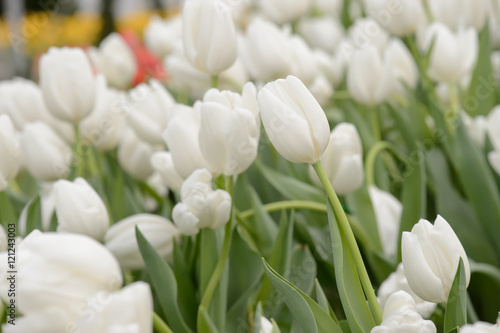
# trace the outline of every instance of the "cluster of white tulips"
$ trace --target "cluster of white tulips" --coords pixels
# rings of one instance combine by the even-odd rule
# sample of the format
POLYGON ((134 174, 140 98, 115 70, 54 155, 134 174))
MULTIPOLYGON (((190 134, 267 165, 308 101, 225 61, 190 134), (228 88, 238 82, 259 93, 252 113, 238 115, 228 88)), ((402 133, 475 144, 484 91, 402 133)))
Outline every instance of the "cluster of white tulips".
POLYGON ((133 51, 118 32, 110 34, 96 48, 53 47, 40 57, 35 81, 19 78, 0 82, 0 332, 51 333, 138 333, 341 332, 500 333, 500 162, 500 0, 185 0, 181 14, 165 19, 153 17, 144 31, 144 42, 149 51, 162 59, 168 77, 131 86, 139 66, 133 51))

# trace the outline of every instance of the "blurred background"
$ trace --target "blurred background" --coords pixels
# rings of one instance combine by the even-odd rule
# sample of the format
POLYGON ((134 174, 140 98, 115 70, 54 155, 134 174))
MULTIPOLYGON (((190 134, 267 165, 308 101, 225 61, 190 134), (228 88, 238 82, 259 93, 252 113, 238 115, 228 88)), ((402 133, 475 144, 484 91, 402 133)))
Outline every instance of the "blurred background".
POLYGON ((131 39, 141 38, 143 30, 153 15, 158 15, 164 18, 178 14, 182 0, 0 0, 0 81, 18 76, 32 78, 38 57, 51 46, 75 46, 86 47, 97 44, 112 31, 117 31, 131 39))

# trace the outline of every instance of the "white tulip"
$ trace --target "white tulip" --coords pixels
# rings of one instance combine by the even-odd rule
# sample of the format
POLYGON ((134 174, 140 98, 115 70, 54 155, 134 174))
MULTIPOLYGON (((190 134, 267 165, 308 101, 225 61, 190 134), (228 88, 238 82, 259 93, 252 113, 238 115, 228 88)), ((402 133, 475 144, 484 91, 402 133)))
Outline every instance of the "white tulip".
POLYGON ((434 22, 427 28, 423 42, 424 49, 428 50, 433 40, 434 42, 430 58, 430 62, 428 70, 429 77, 435 81, 451 83, 459 83, 466 75, 472 71, 476 63, 478 51, 478 39, 477 32, 472 28, 465 30, 461 29, 456 32, 451 31, 445 24, 434 22))
POLYGON ((334 92, 332 85, 329 81, 323 74, 318 74, 308 88, 320 105, 323 107, 327 106, 330 102, 332 96, 334 92))
POLYGON ((303 36, 310 46, 314 48, 318 48, 331 53, 335 51, 344 34, 344 29, 339 20, 329 17, 309 17, 301 19, 298 25, 298 33, 303 36))
POLYGON ((388 33, 374 20, 371 18, 361 18, 356 20, 352 26, 348 29, 346 43, 339 46, 348 63, 350 58, 355 51, 360 49, 364 49, 370 46, 374 46, 382 54, 385 50, 390 37, 388 33))
POLYGON ((42 92, 39 86, 32 81, 17 77, 12 80, 0 82, 0 114, 4 113, 9 115, 17 130, 22 131, 26 123, 38 121, 43 121, 51 127, 68 142, 73 142, 74 138, 73 126, 70 124, 57 118, 49 112, 44 102, 42 92))
POLYGON ((323 110, 311 93, 298 78, 290 75, 285 79, 280 79, 265 85, 258 93, 258 99, 262 121, 269 139, 280 154, 288 160, 295 163, 307 163, 312 164, 318 161, 328 145, 330 131, 328 121, 323 110))
POLYGON ((383 312, 383 319, 382 323, 371 330, 371 333, 396 333, 400 332, 411 333, 436 333, 437 330, 435 325, 432 321, 423 319, 416 311, 416 307, 415 302, 412 297, 404 291, 398 291, 390 296, 385 305, 383 312))
POLYGON ((386 0, 370 0, 365 2, 367 14, 378 22, 378 23, 392 34, 403 37, 411 35, 415 32, 417 27, 425 20, 425 15, 423 6, 421 0, 398 1, 386 0))
MULTIPOLYGON (((40 188, 39 194, 40 198, 41 222, 41 231, 49 231, 50 226, 55 209, 55 197, 53 189, 54 182, 39 182, 40 188)), ((27 221, 28 209, 32 203, 31 200, 23 209, 21 213, 18 221, 19 231, 20 235, 25 236, 27 232, 27 221)))
POLYGON ((162 58, 171 53, 182 44, 182 20, 181 16, 176 16, 172 18, 164 20, 155 14, 150 20, 144 31, 144 41, 149 50, 150 50, 157 55, 162 58))
POLYGON ((317 66, 314 60, 314 53, 304 40, 304 39, 297 35, 295 35, 290 38, 289 42, 291 47, 292 65, 290 70, 290 74, 295 76, 301 80, 306 86, 310 85, 318 74, 317 66))
POLYGON ((137 70, 137 62, 133 52, 121 35, 115 32, 110 34, 100 43, 99 48, 91 47, 89 50, 89 56, 97 70, 105 76, 109 84, 114 87, 120 89, 126 89, 130 87, 137 70))
POLYGON ((109 216, 105 204, 99 195, 88 183, 84 178, 77 178, 72 182, 65 180, 59 180, 54 184, 55 206, 55 210, 58 221, 57 232, 68 232, 82 234, 89 236, 99 241, 103 238, 109 226, 109 216))
POLYGON ((492 324, 485 322, 478 321, 473 324, 469 324, 465 325, 460 328, 460 333, 500 333, 500 319, 497 319, 497 323, 496 324, 492 324))
POLYGON ((173 220, 180 232, 186 235, 195 235, 203 228, 209 228, 216 229, 226 224, 229 220, 230 216, 232 199, 228 192, 218 189, 214 191, 212 188, 212 177, 209 171, 205 169, 200 169, 193 172, 184 182, 181 189, 181 201, 174 208, 172 212, 173 220))
POLYGON ((201 103, 196 103, 193 107, 178 105, 172 109, 172 116, 166 129, 163 134, 163 136, 169 148, 175 169, 179 176, 185 179, 192 174, 195 170, 206 167, 207 163, 204 159, 200 149, 198 135, 200 128, 200 123, 201 119, 200 114, 201 103))
POLYGON ((348 90, 355 101, 370 106, 374 106, 385 101, 393 89, 393 76, 392 72, 393 68, 387 56, 384 60, 377 49, 373 46, 369 46, 359 50, 354 53, 348 66, 347 81, 348 90))
POLYGON ((169 109, 175 104, 175 100, 167 90, 163 87, 161 83, 154 79, 150 79, 149 84, 142 83, 130 91, 127 97, 124 101, 124 105, 127 115, 128 124, 135 132, 140 139, 151 144, 164 144, 161 134, 165 129, 168 123, 169 109))
MULTIPOLYGON (((65 330, 68 320, 77 317, 89 297, 100 291, 114 291, 122 285, 122 274, 118 262, 104 246, 93 239, 84 235, 72 234, 45 233, 35 230, 16 247, 17 263, 16 289, 17 309, 24 316, 16 320, 16 329, 23 327, 37 328, 32 330, 20 330, 24 332, 61 332, 65 330), (45 331, 37 326, 46 327, 45 331)), ((7 265, 0 265, 0 297, 6 302, 10 302, 7 293, 10 286, 9 275, 7 265)), ((7 253, 0 253, 1 262, 7 262, 7 253)))
MULTIPOLYGON (((492 70, 493 78, 497 83, 500 82, 500 51, 493 51, 491 54, 490 59, 492 67, 492 70)), ((500 31, 500 24, 498 30, 500 31)))
POLYGON ((43 98, 48 109, 53 115, 62 120, 77 124, 83 118, 90 114, 94 107, 95 99, 95 81, 90 63, 83 50, 78 48, 70 48, 66 47, 60 48, 51 47, 48 52, 42 55, 40 59, 40 86, 43 94, 43 98))
POLYGON ((413 297, 416 305, 416 311, 424 318, 429 318, 432 314, 438 304, 429 302, 423 300, 414 293, 411 289, 409 285, 406 277, 404 273, 404 268, 402 263, 399 263, 396 271, 390 274, 390 276, 381 284, 377 294, 377 298, 381 308, 383 309, 389 297, 396 292, 401 290, 404 291, 413 297))
POLYGON ((329 82, 334 86, 332 87, 338 87, 344 78, 345 64, 343 57, 340 53, 337 53, 332 56, 320 50, 314 50, 314 58, 317 67, 317 71, 327 78, 329 82))
POLYGON ((9 181, 17 176, 21 161, 21 148, 18 133, 15 131, 14 126, 9 116, 5 115, 0 115, 0 156, 3 156, 0 160, 0 192, 5 190, 8 186, 9 181))
POLYGON ((428 0, 428 6, 430 13, 435 21, 440 22, 446 25, 451 29, 456 30, 461 26, 472 27, 479 31, 482 29, 486 20, 487 8, 486 0, 428 0))
POLYGON ((477 116, 474 118, 470 117, 466 112, 462 112, 461 115, 462 121, 468 132, 473 141, 480 147, 484 147, 485 140, 486 136, 486 132, 488 124, 486 117, 482 116, 477 116))
POLYGON ((341 14, 344 1, 340 0, 313 0, 312 6, 318 11, 324 14, 325 14, 336 17, 340 17, 341 14))
POLYGON ((123 113, 119 106, 121 94, 119 91, 107 87, 104 76, 100 75, 97 78, 96 104, 94 109, 91 114, 80 123, 80 130, 83 139, 88 141, 98 149, 102 151, 108 151, 114 149, 118 144, 124 133, 126 124, 123 113))
POLYGON ((240 55, 248 71, 253 78, 266 82, 283 77, 291 72, 292 62, 292 52, 289 34, 272 23, 255 17, 250 23, 247 28, 245 36, 241 40, 239 47, 240 55))
POLYGON ((8 246, 7 235, 5 230, 3 226, 1 224, 0 227, 0 253, 3 252, 7 251, 8 246))
POLYGON ((133 130, 128 129, 125 133, 118 147, 118 160, 122 168, 128 173, 138 180, 145 181, 154 171, 150 163, 151 157, 155 151, 155 147, 139 139, 133 130))
POLYGON ((149 284, 139 281, 131 284, 118 291, 112 293, 100 292, 92 296, 88 301, 86 307, 82 309, 80 319, 75 323, 80 332, 107 333, 126 333, 153 332, 153 298, 149 284))
MULTIPOLYGON (((327 147, 321 158, 321 161, 329 180, 337 194, 344 195, 352 192, 358 189, 363 183, 364 178, 363 163, 362 146, 360 137, 355 126, 348 123, 339 123, 333 130, 330 135, 330 139, 327 147)), ((309 172, 311 179, 321 187, 321 182, 311 166, 309 172)))
POLYGON ((380 238, 385 256, 391 259, 395 258, 397 254, 397 249, 398 241, 402 210, 403 208, 401 202, 390 193, 382 190, 374 186, 370 186, 368 189, 370 198, 374 211, 380 238))
POLYGON ((154 153, 151 157, 151 164, 153 168, 161 177, 163 182, 168 188, 173 190, 179 192, 184 181, 184 180, 177 172, 174 166, 172 157, 170 152, 161 151, 154 153))
POLYGON ((402 256, 405 274, 412 290, 421 298, 429 302, 446 303, 457 270, 460 257, 463 260, 466 278, 466 286, 468 286, 470 278, 470 270, 467 256, 458 238, 449 224, 439 214, 433 225, 426 220, 421 219, 413 228, 411 232, 404 232, 402 238, 402 256))
POLYGON ((241 95, 228 91, 220 91, 216 89, 211 89, 205 94, 201 108, 201 122, 198 139, 201 153, 208 165, 208 169, 214 174, 236 175, 245 171, 253 162, 257 156, 260 128, 259 110, 256 98, 256 88, 250 81, 244 87, 241 95))
POLYGON ((235 27, 232 18, 230 8, 223 2, 219 0, 185 0, 183 11, 183 42, 185 54, 190 63, 203 72, 207 72, 213 75, 217 75, 232 66, 237 57, 237 40, 235 27))
POLYGON ((415 89, 417 85, 419 76, 418 68, 412 55, 404 43, 398 38, 392 38, 389 43, 384 54, 386 63, 391 64, 392 78, 393 82, 391 85, 392 92, 393 92, 405 95, 407 90, 406 86, 410 89, 415 89))
POLYGON ((71 149, 47 124, 40 122, 26 124, 21 135, 21 149, 25 165, 30 174, 38 181, 54 181, 58 179, 64 178, 68 175, 72 154, 71 149))
POLYGON ((492 167, 499 176, 500 174, 500 150, 495 150, 488 153, 488 160, 490 163, 492 167))
POLYGON ((500 150, 500 105, 498 105, 493 108, 490 112, 487 119, 486 130, 488 134, 488 136, 493 146, 496 150, 500 150))
POLYGON ((259 6, 263 13, 273 21, 280 24, 291 22, 308 13, 309 10, 310 0, 297 0, 292 2, 285 0, 259 0, 259 6))
POLYGON ((261 317, 260 328, 260 332, 258 333, 272 333, 273 331, 273 323, 263 316, 261 317))
POLYGON ((145 268, 145 264, 139 249, 134 228, 137 227, 148 241, 165 260, 171 260, 173 248, 173 240, 179 238, 179 232, 175 226, 167 219, 161 216, 150 214, 136 214, 128 217, 114 224, 107 232, 104 239, 104 244, 116 257, 124 269, 141 269, 145 268))

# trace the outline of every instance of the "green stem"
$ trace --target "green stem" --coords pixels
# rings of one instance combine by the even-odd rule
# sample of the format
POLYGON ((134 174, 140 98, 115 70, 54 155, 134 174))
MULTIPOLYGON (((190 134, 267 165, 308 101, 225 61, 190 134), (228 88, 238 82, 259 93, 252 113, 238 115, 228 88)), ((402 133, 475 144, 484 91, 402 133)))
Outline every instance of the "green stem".
POLYGON ((76 173, 76 177, 83 177, 83 163, 84 161, 82 157, 81 140, 80 130, 78 125, 74 125, 75 139, 75 146, 74 151, 75 157, 76 173))
POLYGON ((372 108, 367 111, 369 112, 371 121, 373 136, 376 142, 380 141, 381 139, 381 135, 377 110, 375 107, 372 108))
MULTIPOLYGON (((315 202, 298 200, 292 200, 288 201, 284 201, 274 202, 269 204, 263 205, 263 209, 268 212, 272 212, 287 209, 306 209, 323 212, 327 213, 327 208, 325 204, 315 202)), ((248 209, 238 214, 238 218, 243 219, 247 219, 251 217, 255 214, 255 209, 248 209)))
POLYGON ((338 91, 335 91, 332 97, 335 100, 351 99, 352 98, 350 94, 347 90, 342 90, 338 91))
POLYGON ((360 281, 364 291, 376 324, 379 325, 382 320, 382 312, 365 266, 358 246, 346 215, 340 202, 332 186, 320 161, 318 161, 312 165, 316 172, 325 190, 333 209, 339 228, 343 231, 356 266, 360 281))
POLYGON ((173 332, 163 320, 157 314, 153 312, 153 325, 155 330, 159 333, 173 333, 173 332))
POLYGON ((449 92, 450 104, 450 108, 445 111, 445 118, 448 126, 451 133, 454 133, 454 123, 459 113, 460 107, 458 92, 458 88, 456 84, 450 84, 448 87, 449 92))
POLYGON ((379 141, 371 148, 367 156, 366 161, 365 174, 368 186, 375 185, 374 171, 375 169, 375 161, 378 154, 383 150, 387 150, 394 154, 399 160, 406 164, 410 163, 407 158, 397 151, 395 147, 391 142, 385 141, 379 141))
POLYGON ((212 75, 211 78, 211 88, 216 88, 217 90, 218 86, 219 76, 217 75, 212 75))
MULTIPOLYGON (((232 233, 232 228, 234 217, 234 210, 235 209, 231 208, 230 218, 228 222, 225 227, 225 231, 223 243, 219 259, 206 288, 202 298, 200 306, 202 306, 208 310, 211 299, 226 265, 229 254, 230 247, 231 243, 232 233)), ((226 186, 226 190, 233 198, 233 176, 226 176, 225 181, 226 186)), ((232 204, 234 204, 234 200, 232 200, 232 204)))

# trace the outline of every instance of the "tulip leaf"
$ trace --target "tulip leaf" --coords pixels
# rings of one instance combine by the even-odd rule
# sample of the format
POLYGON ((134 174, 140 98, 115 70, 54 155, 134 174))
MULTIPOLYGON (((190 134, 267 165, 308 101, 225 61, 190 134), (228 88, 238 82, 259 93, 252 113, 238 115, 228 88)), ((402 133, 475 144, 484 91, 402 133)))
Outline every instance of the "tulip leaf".
POLYGON ((313 333, 324 332, 343 333, 338 325, 329 315, 325 310, 307 295, 282 277, 263 259, 264 270, 274 286, 282 296, 297 322, 302 328, 304 332, 313 333))
POLYGON ((324 203, 326 196, 324 192, 315 186, 308 184, 274 170, 260 163, 257 163, 258 168, 266 180, 281 194, 286 198, 290 200, 299 200, 314 201, 324 203))
POLYGON ((219 332, 205 309, 202 305, 200 305, 198 313, 198 324, 197 328, 199 333, 217 333, 219 332))
POLYGON ((263 209, 263 205, 257 193, 253 187, 249 186, 249 190, 251 198, 252 207, 255 211, 255 214, 253 218, 253 223, 256 241, 260 251, 262 254, 267 255, 271 252, 274 243, 278 232, 278 228, 272 217, 263 209))
POLYGON ((177 303, 178 295, 177 283, 174 273, 170 267, 142 234, 136 225, 136 236, 140 251, 146 265, 146 270, 151 280, 151 282, 161 308, 166 317, 167 324, 171 327, 174 332, 192 332, 184 321, 177 303))
POLYGON ((52 215, 48 231, 55 232, 57 231, 58 223, 58 221, 56 213, 54 212, 52 215))
POLYGON ((350 327, 351 331, 355 333, 369 332, 375 325, 374 321, 367 303, 352 256, 343 232, 338 226, 331 204, 327 200, 328 215, 333 253, 333 258, 337 287, 344 311, 350 327))
POLYGON ((468 288, 468 292, 471 296, 473 302, 479 312, 480 320, 491 322, 497 321, 498 313, 498 309, 500 309, 500 298, 497 296, 500 295, 500 270, 498 267, 483 263, 480 263, 469 260, 469 262, 471 273, 471 282, 468 288))
MULTIPOLYGON (((13 223, 17 221, 16 213, 13 205, 10 198, 6 191, 0 191, 0 223, 7 231, 7 226, 8 224, 13 223)), ((39 198, 37 195, 37 199, 39 200, 39 198)))
POLYGON ((303 244, 297 244, 294 248, 292 254, 290 271, 287 278, 293 285, 304 293, 310 295, 314 288, 314 281, 316 277, 317 273, 317 267, 316 262, 308 246, 303 244))
POLYGON ((273 327, 271 333, 281 333, 281 332, 278 325, 277 324, 274 319, 271 319, 271 320, 273 327))
POLYGON ((315 290, 316 298, 318 303, 325 311, 329 313, 331 318, 338 324, 339 322, 336 316, 328 302, 328 300, 318 280, 316 278, 315 280, 315 290))
POLYGON ((32 231, 36 229, 43 231, 42 217, 41 212, 41 201, 40 196, 37 196, 27 204, 30 206, 28 206, 26 218, 26 236, 32 231))
POLYGON ((456 274, 451 288, 446 306, 444 321, 444 332, 448 332, 454 328, 464 326, 467 322, 467 306, 466 275, 463 261, 461 257, 460 259, 456 274))

